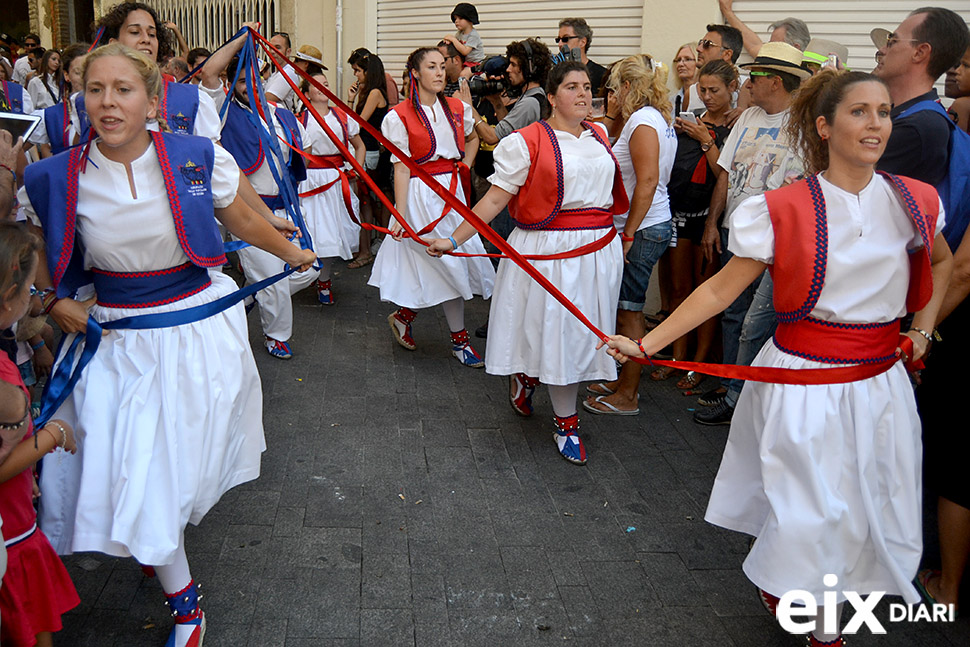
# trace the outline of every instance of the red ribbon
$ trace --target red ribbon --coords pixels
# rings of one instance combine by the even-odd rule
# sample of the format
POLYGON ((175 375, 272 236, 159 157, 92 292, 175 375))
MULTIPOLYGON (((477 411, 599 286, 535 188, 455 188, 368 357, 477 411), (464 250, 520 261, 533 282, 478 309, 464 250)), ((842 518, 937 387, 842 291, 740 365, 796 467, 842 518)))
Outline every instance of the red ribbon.
MULTIPOLYGON (((537 282, 602 341, 608 341, 608 336, 596 326, 542 274, 529 262, 530 258, 519 253, 459 199, 448 191, 430 175, 329 90, 298 67, 293 66, 295 72, 324 95, 385 147, 409 169, 412 177, 417 176, 458 213, 481 235, 537 282)), ((775 367, 755 367, 689 362, 652 360, 648 358, 629 357, 633 361, 642 364, 664 366, 696 371, 715 376, 754 381, 801 385, 845 383, 869 378, 887 370, 898 360, 892 359, 882 363, 830 368, 790 369, 775 367)), ((283 73, 284 78, 357 174, 388 209, 405 231, 407 236, 425 246, 429 246, 400 215, 391 203, 335 134, 290 77, 283 73)), ((283 56, 268 40, 251 30, 256 42, 268 53, 283 56)), ((589 248, 598 244, 605 246, 616 234, 615 228, 600 240, 578 249, 589 248)), ((362 222, 364 228, 391 233, 388 229, 362 222)), ((539 260, 570 257, 561 255, 542 256, 539 260)), ((907 338, 900 342, 901 346, 913 342, 907 338)), ((473 256, 468 254, 451 253, 455 256, 473 256)), ((279 67, 271 55, 270 60, 279 67)))

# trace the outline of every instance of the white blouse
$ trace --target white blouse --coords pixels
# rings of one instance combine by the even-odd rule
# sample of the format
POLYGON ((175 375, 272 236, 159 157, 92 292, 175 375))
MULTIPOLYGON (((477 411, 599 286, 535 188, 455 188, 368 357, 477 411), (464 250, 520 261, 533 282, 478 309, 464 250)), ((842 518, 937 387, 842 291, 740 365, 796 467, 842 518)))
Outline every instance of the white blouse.
MULTIPOLYGON (((309 150, 316 155, 330 155, 339 154, 338 148, 311 114, 307 121, 304 148, 309 150)), ((334 110, 332 108, 324 117, 324 121, 335 135, 342 140, 343 136, 342 126, 334 110)), ((359 134, 360 126, 353 119, 347 118, 347 124, 348 148, 350 145, 349 141, 359 134)))
MULTIPOLYGON (((905 302, 910 274, 908 251, 922 246, 922 239, 889 181, 876 173, 867 186, 856 196, 828 182, 822 175, 818 176, 826 206, 828 235, 828 254, 824 286, 811 316, 822 320, 858 323, 881 323, 890 321, 906 314, 905 302)), ((769 263, 774 260, 774 234, 764 194, 743 200, 732 216, 728 247, 736 255, 769 263)), ((942 201, 935 231, 941 232, 945 219, 942 201)), ((803 216, 814 217, 810 206, 803 216)), ((781 284, 775 283, 775 289, 785 289, 781 284)))
MULTIPOLYGON (((176 266, 189 261, 179 244, 161 170, 153 144, 138 158, 130 163, 136 196, 132 192, 125 165, 105 158, 96 142, 91 146, 88 165, 79 179, 76 230, 83 252, 84 267, 126 272, 155 270, 176 266)), ((219 146, 214 144, 215 157, 211 185, 214 208, 223 208, 231 204, 236 195, 239 179, 239 170, 230 154, 219 146)), ((40 222, 29 201, 26 189, 21 188, 18 197, 31 221, 39 226, 40 222)))
MULTIPOLYGON (((563 161, 563 182, 564 188, 563 209, 613 206, 612 191, 615 164, 609 151, 593 135, 591 131, 585 129, 578 138, 567 132, 555 130, 563 161)), ((527 179, 532 162, 526 142, 520 134, 514 132, 500 141, 493 154, 495 173, 487 179, 490 183, 512 194, 516 194, 527 179)), ((607 132, 599 124, 595 125, 605 140, 607 132)))
MULTIPOLYGON (((455 136, 439 101, 435 101, 432 106, 421 105, 431 124, 436 142, 436 152, 429 161, 440 159, 462 159, 455 141, 455 136)), ((389 110, 382 123, 381 130, 385 137, 409 156, 411 155, 407 130, 399 115, 393 110, 389 110)), ((471 106, 463 103, 463 131, 466 138, 470 135, 474 127, 471 106)), ((392 156, 391 161, 396 162, 401 161, 396 156, 392 156)))

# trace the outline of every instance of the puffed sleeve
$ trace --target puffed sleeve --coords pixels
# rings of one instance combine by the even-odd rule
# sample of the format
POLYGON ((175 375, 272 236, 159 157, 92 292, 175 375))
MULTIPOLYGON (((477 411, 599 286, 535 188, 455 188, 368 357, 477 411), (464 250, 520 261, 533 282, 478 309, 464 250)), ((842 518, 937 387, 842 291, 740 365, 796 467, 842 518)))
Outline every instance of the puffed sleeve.
POLYGON ((474 129, 474 118, 471 106, 463 102, 463 117, 464 133, 466 137, 469 137, 474 129))
MULTIPOLYGON (((217 88, 209 88, 201 83, 198 86, 200 93, 206 95, 212 102, 216 110, 217 116, 228 97, 226 93, 221 87, 217 88)), ((200 112, 202 101, 200 98, 200 112)))
POLYGON ((728 249, 737 256, 756 260, 769 264, 773 263, 774 247, 774 234, 764 194, 748 198, 739 205, 731 215, 731 225, 729 232, 728 249))
POLYGON ((194 125, 194 135, 206 137, 217 143, 221 138, 221 124, 218 111, 214 99, 208 92, 203 91, 201 84, 199 87, 199 104, 194 125))
POLYGON ((359 124, 353 119, 347 116, 347 125, 348 137, 352 138, 358 135, 361 129, 359 124))
POLYGON ((240 171, 234 159, 229 152, 220 146, 213 145, 215 154, 211 182, 213 198, 213 204, 215 208, 224 208, 230 205, 236 196, 240 179, 240 171))
MULTIPOLYGON (((392 143, 402 150, 406 155, 410 156, 408 136, 407 130, 401 119, 396 111, 392 110, 387 113, 382 122, 381 129, 383 135, 392 143)), ((395 156, 391 156, 391 161, 395 163, 401 160, 395 156)))
POLYGON ((50 144, 49 138, 47 133, 45 121, 45 109, 42 109, 33 111, 32 115, 41 118, 29 138, 29 142, 37 145, 50 144))
POLYGON ((531 165, 531 160, 528 147, 521 135, 513 133, 500 141, 493 153, 494 174, 487 179, 492 184, 512 194, 517 194, 518 190, 525 182, 528 176, 531 165))
MULTIPOLYGON (((942 230, 945 224, 945 213, 944 206, 941 199, 938 198, 939 204, 939 213, 937 217, 935 231, 938 235, 942 230)), ((923 242, 920 233, 916 231, 913 237, 909 242, 906 249, 912 250, 917 249, 923 246, 923 242)))
POLYGON ((17 198, 20 208, 17 212, 24 214, 27 221, 36 226, 41 227, 40 221, 30 202, 26 187, 21 187, 18 191, 17 198))

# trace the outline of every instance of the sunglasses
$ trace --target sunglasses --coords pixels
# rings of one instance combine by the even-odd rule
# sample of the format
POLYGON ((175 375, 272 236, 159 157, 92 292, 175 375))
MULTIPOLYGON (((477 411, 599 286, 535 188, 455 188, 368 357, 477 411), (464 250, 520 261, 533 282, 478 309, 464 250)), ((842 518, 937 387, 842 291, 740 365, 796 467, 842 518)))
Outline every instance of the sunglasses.
POLYGON ((675 64, 691 62, 697 62, 695 61, 697 60, 692 57, 685 57, 681 58, 676 58, 672 60, 675 64))
POLYGON ((702 49, 708 49, 714 47, 721 48, 719 49, 724 49, 724 47, 708 39, 702 39, 698 41, 697 46, 702 49))
POLYGON ((755 70, 749 72, 749 75, 753 77, 767 77, 778 76, 775 74, 770 72, 755 70))
POLYGON ((277 31, 279 32, 274 32, 271 37, 280 36, 282 36, 286 38, 290 38, 290 36, 287 32, 277 31))
POLYGON ((886 49, 892 48, 896 44, 900 42, 921 42, 917 39, 911 39, 913 38, 905 39, 900 38, 894 33, 890 33, 887 38, 885 45, 886 49))
POLYGON ((572 36, 561 37, 556 36, 555 40, 556 44, 564 42, 568 43, 569 40, 575 38, 580 38, 579 36, 574 35, 572 36))

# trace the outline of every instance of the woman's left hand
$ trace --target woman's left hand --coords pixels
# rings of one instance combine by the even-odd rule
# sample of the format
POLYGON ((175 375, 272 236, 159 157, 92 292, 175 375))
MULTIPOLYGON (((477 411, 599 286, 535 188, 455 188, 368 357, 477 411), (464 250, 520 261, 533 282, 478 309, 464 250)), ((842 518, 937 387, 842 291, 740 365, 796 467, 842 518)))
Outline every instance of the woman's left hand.
POLYGON ((609 335, 607 341, 600 340, 597 346, 597 350, 606 346, 606 352, 622 364, 626 362, 631 357, 642 356, 637 343, 622 335, 609 335))
POLYGON ((400 242, 404 237, 406 233, 402 225, 395 219, 390 223, 389 230, 393 239, 400 242))
POLYGON ((425 252, 430 256, 440 258, 444 253, 452 251, 454 248, 450 240, 437 238, 429 241, 429 245, 425 252))

